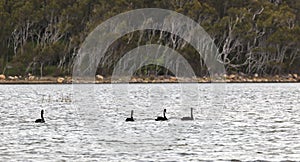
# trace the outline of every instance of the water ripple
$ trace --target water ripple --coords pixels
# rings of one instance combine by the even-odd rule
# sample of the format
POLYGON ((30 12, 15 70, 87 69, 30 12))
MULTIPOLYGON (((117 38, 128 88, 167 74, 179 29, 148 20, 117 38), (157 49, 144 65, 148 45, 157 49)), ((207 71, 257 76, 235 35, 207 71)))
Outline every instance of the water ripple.
POLYGON ((127 87, 130 91, 116 92, 111 93, 110 85, 95 85, 93 93, 81 91, 83 97, 70 103, 66 99, 72 92, 72 85, 4 85, 0 87, 1 112, 0 125, 0 161, 121 161, 198 161, 273 160, 300 160, 300 133, 299 84, 228 84, 225 93, 225 106, 215 101, 210 91, 212 87, 208 84, 199 84, 197 89, 183 89, 177 84, 165 84, 153 85, 145 84, 121 85, 115 89, 123 89, 127 87), (155 116, 161 116, 163 108, 167 108, 167 115, 170 120, 165 122, 154 122, 155 116), (181 116, 188 116, 190 107, 194 107, 195 121, 180 121, 181 116), (45 124, 37 124, 33 121, 39 117, 41 108, 45 110, 45 124), (134 109, 135 122, 128 123, 123 121, 130 115, 130 109, 134 109), (84 107, 75 107, 76 103, 88 101, 84 107), (95 102, 97 106, 93 108, 90 102, 95 102))

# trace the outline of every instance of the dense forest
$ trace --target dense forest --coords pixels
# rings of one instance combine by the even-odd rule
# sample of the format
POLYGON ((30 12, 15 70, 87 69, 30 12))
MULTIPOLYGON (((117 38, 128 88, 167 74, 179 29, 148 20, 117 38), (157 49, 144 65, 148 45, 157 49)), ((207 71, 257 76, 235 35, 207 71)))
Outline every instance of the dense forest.
MULTIPOLYGON (((153 0, 36 0, 0 0, 0 74, 11 75, 25 75, 29 73, 39 76, 58 76, 71 75, 73 62, 81 45, 87 36, 97 26, 111 17, 130 10, 144 8, 160 8, 172 10, 187 16, 200 24, 209 34, 219 49, 219 61, 223 63, 228 73, 237 73, 267 75, 300 73, 300 0, 171 0, 167 1, 153 0)), ((142 44, 159 43, 172 47, 181 53, 191 64, 197 75, 206 75, 207 71, 203 62, 193 47, 169 33, 157 31, 145 30, 127 34, 113 44, 107 54, 107 63, 100 66, 98 73, 105 75, 110 75, 114 65, 124 53, 142 44)), ((156 68, 163 74, 162 67, 156 68)), ((150 69, 155 67, 148 66, 143 69, 150 69)), ((138 71, 142 74, 144 70, 138 71)))

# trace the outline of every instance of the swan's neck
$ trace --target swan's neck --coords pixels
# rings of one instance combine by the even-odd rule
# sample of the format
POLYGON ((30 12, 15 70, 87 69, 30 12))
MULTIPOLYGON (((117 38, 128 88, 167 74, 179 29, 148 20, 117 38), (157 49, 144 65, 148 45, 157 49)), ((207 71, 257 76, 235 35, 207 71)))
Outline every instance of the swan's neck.
POLYGON ((191 118, 193 118, 193 109, 191 109, 191 118))
POLYGON ((166 118, 165 114, 165 110, 163 113, 163 117, 166 118))
POLYGON ((133 118, 133 111, 131 111, 131 118, 133 118))
POLYGON ((41 119, 44 120, 43 113, 41 113, 41 119))

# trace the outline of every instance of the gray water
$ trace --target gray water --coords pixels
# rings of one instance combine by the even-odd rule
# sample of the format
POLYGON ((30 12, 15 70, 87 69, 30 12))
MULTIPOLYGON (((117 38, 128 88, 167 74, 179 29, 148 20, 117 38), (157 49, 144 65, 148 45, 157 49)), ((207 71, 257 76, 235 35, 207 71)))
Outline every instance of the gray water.
POLYGON ((273 161, 286 160, 300 160, 300 107, 299 102, 300 84, 189 84, 127 84, 111 85, 99 85, 0 85, 1 112, 0 121, 0 161, 130 161, 185 161, 216 160, 225 161, 237 159, 242 160, 269 160, 273 161), (181 121, 179 118, 190 115, 190 108, 194 108, 195 121, 181 121), (161 116, 164 108, 166 108, 168 121, 159 122, 154 120, 157 116, 161 116), (40 118, 40 109, 45 109, 45 117, 46 123, 34 123, 35 119, 40 118), (126 118, 130 116, 130 110, 134 110, 135 122, 125 122, 126 118))

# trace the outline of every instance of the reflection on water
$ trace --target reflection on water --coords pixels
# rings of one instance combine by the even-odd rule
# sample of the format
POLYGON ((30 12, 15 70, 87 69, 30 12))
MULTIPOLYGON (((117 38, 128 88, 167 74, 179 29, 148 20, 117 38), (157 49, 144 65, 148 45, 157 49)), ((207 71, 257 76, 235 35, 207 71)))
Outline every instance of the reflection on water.
POLYGON ((103 161, 134 160, 154 161, 161 160, 189 161, 206 160, 230 160, 234 159, 245 160, 300 160, 300 115, 299 100, 300 84, 227 84, 225 89, 216 92, 211 84, 134 84, 126 85, 120 84, 113 87, 109 85, 96 85, 88 92, 83 89, 78 93, 72 95, 72 85, 1 85, 0 90, 1 111, 0 124, 0 161, 17 160, 24 161, 51 161, 55 160, 82 161, 99 160, 103 161), (168 109, 166 116, 171 120, 164 122, 153 121, 157 116, 161 116, 164 108, 168 109), (190 107, 194 108, 195 121, 180 121, 181 117, 190 115, 190 107), (46 123, 42 124, 34 123, 35 119, 40 118, 40 108, 45 110, 45 117, 46 123), (130 110, 134 110, 135 122, 124 122, 130 115, 130 110), (66 102, 68 97, 72 98, 74 102, 66 102), (225 95, 224 106, 222 99, 225 95))

